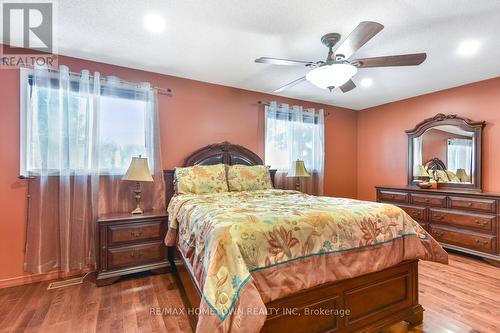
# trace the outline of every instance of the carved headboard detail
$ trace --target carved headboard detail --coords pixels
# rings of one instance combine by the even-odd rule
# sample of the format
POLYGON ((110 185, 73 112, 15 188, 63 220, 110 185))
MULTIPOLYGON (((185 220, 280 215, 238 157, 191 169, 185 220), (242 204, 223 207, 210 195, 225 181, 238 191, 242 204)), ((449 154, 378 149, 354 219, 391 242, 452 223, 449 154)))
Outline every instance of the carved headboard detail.
POLYGON ((432 170, 432 171, 437 170, 446 170, 446 166, 444 162, 438 158, 436 157, 432 159, 425 163, 425 168, 427 171, 432 170))
MULTIPOLYGON (((262 165, 264 164, 261 158, 253 152, 245 147, 227 142, 223 142, 218 144, 212 144, 199 149, 194 152, 187 157, 184 162, 183 167, 198 165, 210 165, 222 163, 229 165, 262 165)), ((164 170, 166 189, 166 206, 170 201, 170 200, 175 193, 174 182, 174 169, 170 169, 168 170, 164 170)), ((270 170, 271 175, 271 179, 274 185, 274 177, 277 170, 270 170)))

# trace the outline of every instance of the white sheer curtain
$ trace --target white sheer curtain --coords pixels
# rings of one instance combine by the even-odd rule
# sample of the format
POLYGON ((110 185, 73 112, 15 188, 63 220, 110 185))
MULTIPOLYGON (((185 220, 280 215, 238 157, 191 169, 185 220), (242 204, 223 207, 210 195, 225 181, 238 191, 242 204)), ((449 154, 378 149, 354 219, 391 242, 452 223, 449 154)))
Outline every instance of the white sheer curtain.
POLYGON ((472 167, 472 139, 467 139, 451 138, 448 139, 447 160, 447 166, 448 170, 455 172, 459 169, 464 169, 467 173, 467 175, 471 175, 472 167))
POLYGON ((98 166, 99 154, 99 137, 98 133, 100 80, 98 72, 93 75, 97 79, 91 80, 88 70, 82 71, 78 81, 71 80, 68 67, 61 66, 58 73, 50 72, 46 68, 38 67, 33 72, 26 113, 26 152, 25 163, 26 173, 31 177, 29 189, 30 196, 26 246, 25 270, 41 274, 58 266, 64 271, 83 268, 94 263, 93 222, 97 216, 99 180, 98 166))
POLYGON ((302 190, 307 193, 318 195, 323 195, 324 157, 324 110, 304 109, 300 106, 290 106, 286 104, 279 104, 275 102, 271 102, 266 108, 265 159, 265 163, 278 171, 276 175, 276 187, 294 189, 294 179, 287 178, 286 175, 290 169, 294 161, 298 159, 303 160, 307 169, 312 177, 308 178, 302 178, 302 190))
POLYGON ((132 157, 142 153, 150 160, 154 181, 143 186, 143 201, 145 209, 164 209, 164 184, 161 168, 161 163, 156 94, 149 84, 125 84, 116 78, 102 79, 97 71, 92 77, 87 69, 77 75, 71 74, 67 66, 61 66, 58 72, 50 71, 45 68, 35 68, 33 72, 25 77, 27 82, 26 105, 23 115, 22 130, 24 141, 21 157, 21 173, 29 177, 29 201, 26 234, 25 271, 41 273, 56 269, 64 272, 79 271, 95 264, 95 247, 94 234, 96 217, 111 212, 130 212, 134 206, 131 182, 121 181, 121 177, 128 166, 132 157))

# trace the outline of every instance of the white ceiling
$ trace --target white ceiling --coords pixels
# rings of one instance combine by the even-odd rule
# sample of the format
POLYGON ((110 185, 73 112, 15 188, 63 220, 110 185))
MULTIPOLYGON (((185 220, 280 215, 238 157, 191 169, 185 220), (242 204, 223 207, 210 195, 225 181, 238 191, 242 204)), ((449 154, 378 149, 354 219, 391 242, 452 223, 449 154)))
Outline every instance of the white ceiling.
POLYGON ((134 1, 114 0, 59 0, 58 15, 59 53, 66 55, 262 92, 271 93, 276 88, 305 74, 308 70, 303 67, 274 66, 254 63, 255 58, 265 56, 305 60, 324 60, 328 50, 320 43, 320 37, 327 32, 340 32, 344 38, 363 20, 378 21, 386 27, 356 53, 355 58, 419 52, 427 52, 428 58, 421 66, 368 69, 360 69, 354 80, 359 87, 345 95, 337 90, 332 93, 315 87, 306 81, 278 95, 356 109, 361 109, 489 78, 500 76, 500 0, 358 0, 354 1, 336 0, 167 0, 134 1), (166 29, 158 34, 152 34, 144 29, 143 18, 147 13, 156 13, 165 18, 166 29), (478 55, 465 58, 457 55, 456 50, 460 42, 469 39, 480 41, 481 45, 478 55), (358 83, 365 77, 373 78, 372 88, 361 88, 358 83))

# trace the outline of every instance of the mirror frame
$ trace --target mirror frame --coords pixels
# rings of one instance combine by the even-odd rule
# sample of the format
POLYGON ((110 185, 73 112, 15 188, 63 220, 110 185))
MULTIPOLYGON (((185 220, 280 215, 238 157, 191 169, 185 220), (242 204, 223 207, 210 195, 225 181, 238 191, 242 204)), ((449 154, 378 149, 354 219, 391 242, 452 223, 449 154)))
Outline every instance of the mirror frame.
POLYGON ((454 114, 447 115, 440 113, 435 116, 424 120, 416 125, 415 128, 406 131, 408 138, 408 185, 415 185, 416 183, 413 178, 413 139, 422 135, 427 130, 433 127, 441 125, 453 125, 459 127, 464 130, 474 133, 473 142, 473 163, 472 168, 473 180, 473 184, 445 183, 438 183, 438 188, 453 188, 466 190, 481 191, 482 189, 482 179, 481 175, 482 155, 481 151, 482 145, 482 131, 486 123, 483 121, 476 122, 469 119, 458 116, 454 114))

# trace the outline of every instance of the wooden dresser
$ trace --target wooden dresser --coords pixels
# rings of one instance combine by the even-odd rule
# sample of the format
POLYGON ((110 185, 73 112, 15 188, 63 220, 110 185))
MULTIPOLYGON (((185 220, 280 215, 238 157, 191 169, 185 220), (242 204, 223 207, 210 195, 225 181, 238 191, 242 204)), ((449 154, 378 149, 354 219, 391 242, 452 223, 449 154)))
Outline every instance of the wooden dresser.
POLYGON ((98 271, 97 276, 97 285, 101 286, 113 283, 123 275, 133 273, 150 270, 159 273, 167 272, 170 266, 166 247, 164 241, 168 225, 168 214, 163 211, 153 211, 138 215, 131 215, 130 213, 114 214, 103 216, 97 220, 97 249, 96 254, 98 271))
POLYGON ((500 223, 499 219, 500 211, 500 194, 496 194, 483 192, 479 193, 447 189, 430 189, 426 190, 411 186, 376 186, 377 201, 397 205, 407 212, 411 217, 422 225, 443 247, 479 256, 494 265, 500 266, 500 223))

